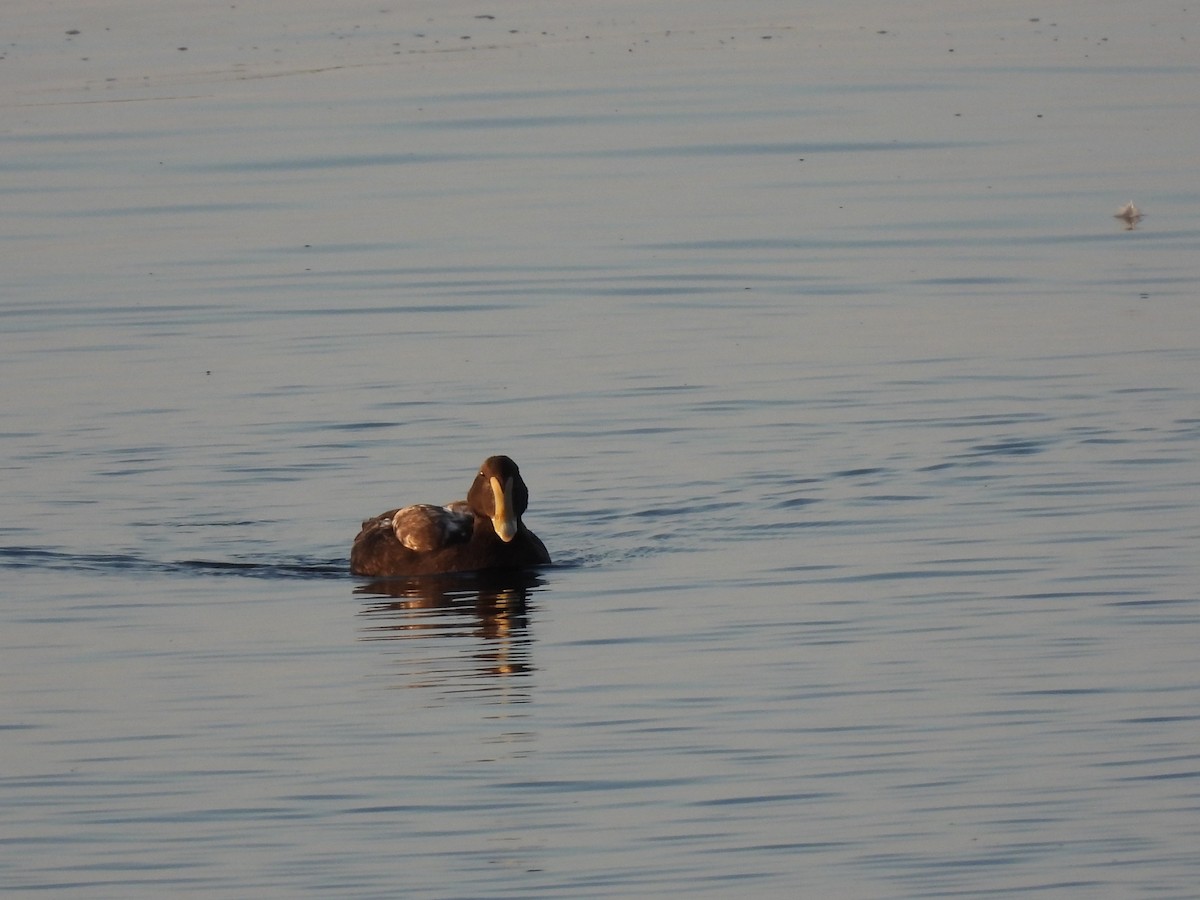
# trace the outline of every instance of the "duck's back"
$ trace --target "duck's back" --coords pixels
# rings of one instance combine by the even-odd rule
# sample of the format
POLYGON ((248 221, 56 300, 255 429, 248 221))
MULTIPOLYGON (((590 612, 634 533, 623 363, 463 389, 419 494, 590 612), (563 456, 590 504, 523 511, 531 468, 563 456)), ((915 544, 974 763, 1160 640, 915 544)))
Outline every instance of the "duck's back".
POLYGON ((523 525, 512 541, 504 542, 496 534, 489 520, 475 516, 470 531, 457 541, 440 543, 427 549, 412 549, 401 542, 392 523, 399 510, 392 511, 365 521, 351 548, 350 567, 353 574, 377 577, 436 574, 494 569, 526 568, 550 563, 550 557, 543 543, 523 525))

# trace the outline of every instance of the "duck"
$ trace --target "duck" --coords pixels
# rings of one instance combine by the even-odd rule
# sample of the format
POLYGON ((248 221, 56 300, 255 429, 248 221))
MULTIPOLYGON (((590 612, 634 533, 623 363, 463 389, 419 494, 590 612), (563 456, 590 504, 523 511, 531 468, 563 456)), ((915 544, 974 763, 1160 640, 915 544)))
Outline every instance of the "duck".
POLYGON ((465 498, 442 506, 420 503, 394 509, 364 520, 350 550, 350 570, 356 576, 382 577, 432 575, 490 570, 520 570, 552 563, 544 543, 521 521, 529 502, 528 488, 516 463, 506 455, 489 456, 479 468, 465 498))

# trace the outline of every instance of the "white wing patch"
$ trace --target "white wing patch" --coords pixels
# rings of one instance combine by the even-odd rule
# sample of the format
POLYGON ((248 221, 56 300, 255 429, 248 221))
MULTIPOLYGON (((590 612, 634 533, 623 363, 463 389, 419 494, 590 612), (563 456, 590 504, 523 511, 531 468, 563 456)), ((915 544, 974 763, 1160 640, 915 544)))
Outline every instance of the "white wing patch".
POLYGON ((428 552, 469 540, 473 532, 474 516, 461 503, 443 507, 427 504, 417 504, 399 509, 392 518, 391 525, 398 540, 407 548, 416 552, 428 552))

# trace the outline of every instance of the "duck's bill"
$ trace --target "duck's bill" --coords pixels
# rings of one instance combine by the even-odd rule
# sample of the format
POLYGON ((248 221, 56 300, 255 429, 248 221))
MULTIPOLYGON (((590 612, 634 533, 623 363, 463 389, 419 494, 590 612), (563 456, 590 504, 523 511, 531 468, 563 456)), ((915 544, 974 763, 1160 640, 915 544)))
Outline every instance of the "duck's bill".
POLYGON ((512 499, 512 492, 513 478, 508 478, 502 486, 497 477, 493 476, 489 479, 493 494, 495 511, 492 522, 495 531, 502 541, 509 542, 516 536, 518 529, 518 524, 512 499))

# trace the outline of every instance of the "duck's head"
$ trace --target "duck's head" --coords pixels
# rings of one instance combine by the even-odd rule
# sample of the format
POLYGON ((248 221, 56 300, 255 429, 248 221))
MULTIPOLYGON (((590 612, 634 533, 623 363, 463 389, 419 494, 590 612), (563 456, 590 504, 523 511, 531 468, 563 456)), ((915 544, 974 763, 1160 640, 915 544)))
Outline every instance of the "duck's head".
POLYGON ((472 511, 490 520, 498 537, 506 543, 512 541, 519 531, 521 517, 528 507, 528 489, 522 478, 515 462, 507 456, 491 456, 481 466, 468 493, 467 500, 472 511))

